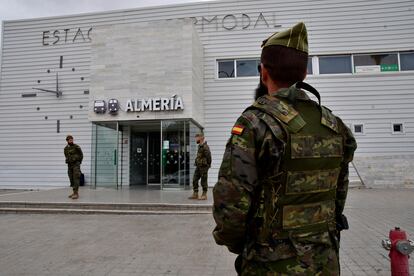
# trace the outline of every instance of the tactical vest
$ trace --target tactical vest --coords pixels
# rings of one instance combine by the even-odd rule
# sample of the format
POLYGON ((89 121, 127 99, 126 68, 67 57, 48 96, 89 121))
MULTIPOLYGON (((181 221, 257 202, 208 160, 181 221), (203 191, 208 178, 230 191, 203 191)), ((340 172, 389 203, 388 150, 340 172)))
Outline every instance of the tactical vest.
POLYGON ((314 88, 304 83, 299 83, 287 89, 280 89, 275 96, 268 95, 260 97, 254 104, 252 108, 260 110, 260 118, 269 128, 277 139, 281 141, 284 146, 283 155, 276 174, 263 179, 263 196, 264 200, 263 221, 261 229, 258 234, 258 242, 266 242, 273 238, 278 239, 331 231, 335 229, 335 209, 336 187, 340 171, 340 166, 343 156, 344 139, 340 132, 337 118, 326 108, 320 105, 320 96, 314 88), (301 88, 305 87, 318 97, 319 104, 310 100, 304 91, 296 87, 300 84, 301 88))
POLYGON ((197 156, 196 157, 195 162, 196 166, 201 167, 209 167, 210 165, 208 162, 206 154, 207 148, 207 142, 202 143, 204 144, 198 146, 197 156))
POLYGON ((82 157, 80 154, 80 147, 76 144, 74 144, 70 146, 69 145, 65 146, 64 151, 65 156, 67 159, 68 164, 72 164, 77 162, 81 162, 82 161, 82 157))

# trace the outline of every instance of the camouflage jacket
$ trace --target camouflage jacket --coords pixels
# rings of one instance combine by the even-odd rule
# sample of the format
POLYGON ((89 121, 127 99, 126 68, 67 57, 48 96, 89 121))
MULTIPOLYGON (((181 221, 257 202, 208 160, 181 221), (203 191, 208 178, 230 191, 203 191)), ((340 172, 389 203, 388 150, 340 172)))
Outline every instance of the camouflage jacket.
POLYGON ((211 165, 211 154, 208 144, 207 146, 207 142, 204 142, 204 143, 198 146, 198 150, 197 155, 195 161, 195 166, 199 168, 209 168, 211 165))
POLYGON ((76 162, 82 163, 83 157, 83 153, 79 145, 75 144, 71 145, 68 145, 64 148, 65 162, 70 165, 73 164, 78 163, 76 162))
MULTIPOLYGON (((263 111, 252 108, 248 108, 237 120, 232 130, 232 135, 227 143, 217 182, 213 190, 214 203, 213 208, 213 214, 217 225, 213 231, 213 235, 217 244, 227 246, 230 251, 236 254, 242 254, 247 257, 252 254, 263 254, 257 258, 265 261, 269 259, 275 260, 295 256, 297 250, 283 243, 277 244, 266 244, 267 250, 259 251, 250 250, 257 239, 256 232, 256 227, 263 219, 265 211, 263 207, 264 193, 264 180, 269 174, 278 175, 278 165, 283 156, 285 143, 275 138, 275 128, 283 132, 282 126, 277 127, 278 123, 274 121, 276 126, 272 132, 262 119, 263 111), (277 249, 283 248, 284 256, 280 255, 277 249)), ((336 117, 340 125, 341 132, 344 138, 344 149, 345 153, 342 160, 341 168, 337 182, 335 206, 336 215, 342 214, 346 198, 348 183, 348 163, 352 161, 353 153, 356 148, 356 143, 350 131, 340 119, 336 117)), ((324 234, 319 237, 314 237, 314 240, 322 241, 329 237, 324 234)), ((314 104, 303 91, 302 100, 314 104)))

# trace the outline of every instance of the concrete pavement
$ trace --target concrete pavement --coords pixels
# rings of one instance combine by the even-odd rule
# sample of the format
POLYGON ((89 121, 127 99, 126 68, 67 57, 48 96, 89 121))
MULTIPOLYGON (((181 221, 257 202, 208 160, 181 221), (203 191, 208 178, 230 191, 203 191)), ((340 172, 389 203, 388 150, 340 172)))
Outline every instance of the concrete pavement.
POLYGON ((212 204, 211 188, 208 193, 208 200, 204 201, 198 200, 189 200, 186 198, 192 194, 192 190, 163 190, 152 188, 124 188, 119 190, 108 188, 98 188, 94 189, 87 187, 80 187, 80 198, 76 200, 72 200, 67 196, 73 192, 69 187, 65 188, 59 188, 46 190, 24 191, 12 190, 14 191, 0 190, 0 202, 21 202, 74 203, 155 203, 178 204, 212 204))
MULTIPOLYGON (((211 214, 188 215, 184 216, 170 215, 124 216, 104 215, 44 215, 8 214, 0 216, 0 275, 185 275, 199 276, 208 275, 235 275, 233 264, 235 256, 228 252, 226 248, 215 245, 211 235, 214 224, 211 214)), ((414 239, 414 190, 350 190, 345 213, 349 219, 351 229, 342 233, 341 254, 342 275, 390 275, 390 266, 387 252, 381 246, 381 239, 386 238, 390 229, 398 225, 414 239)), ((411 259, 410 270, 414 272, 414 263, 411 259)))

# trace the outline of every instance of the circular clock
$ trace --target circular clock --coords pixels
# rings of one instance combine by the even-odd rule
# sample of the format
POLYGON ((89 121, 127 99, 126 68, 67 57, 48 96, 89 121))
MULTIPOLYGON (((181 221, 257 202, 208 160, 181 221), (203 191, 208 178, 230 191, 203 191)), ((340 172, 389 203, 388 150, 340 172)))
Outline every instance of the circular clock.
MULTIPOLYGON (((59 83, 59 71, 63 71, 58 69, 63 69, 63 56, 60 56, 59 59, 58 64, 58 68, 55 69, 55 84, 53 88, 48 87, 44 88, 38 87, 32 87, 33 90, 37 90, 38 91, 51 93, 55 94, 57 98, 59 98, 63 96, 63 92, 59 83)), ((47 68, 46 73, 51 75, 52 71, 52 70, 47 68)), ((37 84, 41 85, 42 82, 39 78, 36 82, 37 84)), ((73 66, 71 69, 72 73, 76 70, 73 66)), ((89 92, 90 91, 86 90, 85 89, 84 94, 88 94, 89 92)), ((83 76, 80 78, 82 82, 84 78, 83 76)))

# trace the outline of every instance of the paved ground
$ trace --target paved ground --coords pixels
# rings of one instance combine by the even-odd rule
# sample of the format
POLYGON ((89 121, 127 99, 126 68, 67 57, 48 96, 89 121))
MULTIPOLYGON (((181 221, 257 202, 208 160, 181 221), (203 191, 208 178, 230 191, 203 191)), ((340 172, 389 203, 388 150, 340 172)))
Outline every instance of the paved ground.
POLYGON ((117 190, 109 188, 102 188, 92 189, 88 187, 81 187, 79 192, 80 198, 76 200, 69 199, 67 196, 73 192, 69 187, 56 189, 29 191, 7 190, 0 190, 0 202, 4 201, 27 202, 70 202, 93 203, 159 203, 180 204, 184 203, 189 204, 212 204, 212 198, 211 193, 212 189, 209 189, 208 194, 208 200, 188 200, 187 198, 192 194, 192 190, 181 191, 183 190, 166 190, 160 191, 159 189, 149 188, 138 188, 132 189, 126 188, 117 190))
POLYGON ((22 192, 26 192, 26 190, 22 190, 6 189, 0 189, 0 195, 13 194, 21 193, 22 192))
MULTIPOLYGON (((177 275, 201 276, 206 275, 235 275, 233 268, 234 256, 224 248, 215 245, 210 233, 214 224, 211 215, 173 216, 169 215, 157 216, 66 215, 21 215, 0 215, 0 275, 177 275)), ((381 239, 386 237, 391 227, 399 226, 414 236, 414 190, 351 190, 346 211, 352 229, 343 234, 341 257, 343 275, 390 275, 387 253, 380 245, 381 239)), ((414 271, 414 262, 411 260, 411 271, 414 271)))

